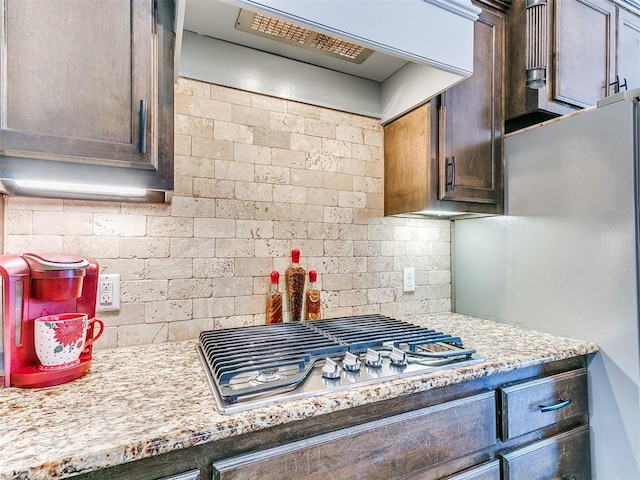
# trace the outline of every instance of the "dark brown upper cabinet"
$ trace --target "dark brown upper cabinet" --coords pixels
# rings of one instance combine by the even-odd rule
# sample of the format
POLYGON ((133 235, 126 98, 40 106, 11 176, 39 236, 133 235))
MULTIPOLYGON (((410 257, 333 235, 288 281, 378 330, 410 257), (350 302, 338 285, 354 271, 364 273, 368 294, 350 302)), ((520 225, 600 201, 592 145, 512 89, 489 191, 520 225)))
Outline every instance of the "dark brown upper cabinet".
POLYGON ((618 47, 617 66, 618 78, 620 82, 627 89, 640 88, 640 17, 621 8, 617 10, 619 15, 618 26, 618 37, 617 41, 618 47))
POLYGON ((503 213, 502 150, 502 139, 504 128, 503 95, 504 12, 478 3, 483 8, 474 30, 474 74, 436 98, 384 126, 384 215, 412 214, 428 212, 463 213, 467 216, 503 213))
POLYGON ((174 5, 172 0, 88 0, 59 3, 39 0, 4 0, 0 5, 2 41, 5 47, 0 62, 0 163, 3 183, 10 185, 14 179, 53 180, 141 187, 156 190, 171 190, 173 186, 173 64, 175 36, 173 31, 174 5))
POLYGON ((609 0, 514 0, 507 21, 506 91, 505 102, 507 132, 511 131, 597 104, 597 101, 622 89, 640 87, 640 33, 638 17, 609 0))

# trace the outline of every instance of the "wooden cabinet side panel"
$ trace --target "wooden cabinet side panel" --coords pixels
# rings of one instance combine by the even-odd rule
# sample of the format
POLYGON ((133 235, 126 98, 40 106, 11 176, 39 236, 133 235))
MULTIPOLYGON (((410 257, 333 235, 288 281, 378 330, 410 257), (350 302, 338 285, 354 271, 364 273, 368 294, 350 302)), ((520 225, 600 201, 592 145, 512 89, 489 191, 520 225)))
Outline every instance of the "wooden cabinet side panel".
POLYGON ((615 5, 607 0, 562 0, 554 3, 555 44, 554 49, 555 64, 554 71, 553 99, 578 107, 585 107, 594 105, 609 93, 609 84, 613 79, 615 26, 615 5))
POLYGON ((640 17, 625 10, 619 8, 618 35, 618 66, 616 70, 621 83, 626 83, 626 88, 631 89, 640 88, 640 17))
POLYGON ((501 438, 505 441, 573 417, 588 414, 587 371, 582 368, 574 371, 568 372, 534 381, 507 387, 500 390, 502 413, 502 427, 501 438), (570 404, 565 407, 545 412, 541 411, 541 405, 553 405, 563 400, 571 400, 570 404))
POLYGON ((357 427, 353 427, 292 444, 214 464, 215 479, 224 480, 323 480, 329 477, 345 479, 374 478, 400 478, 495 444, 496 439, 494 394, 490 392, 416 411, 357 427))
POLYGON ((431 181, 430 166, 431 104, 427 103, 388 124, 384 128, 384 215, 390 215, 422 210, 427 205, 431 181))

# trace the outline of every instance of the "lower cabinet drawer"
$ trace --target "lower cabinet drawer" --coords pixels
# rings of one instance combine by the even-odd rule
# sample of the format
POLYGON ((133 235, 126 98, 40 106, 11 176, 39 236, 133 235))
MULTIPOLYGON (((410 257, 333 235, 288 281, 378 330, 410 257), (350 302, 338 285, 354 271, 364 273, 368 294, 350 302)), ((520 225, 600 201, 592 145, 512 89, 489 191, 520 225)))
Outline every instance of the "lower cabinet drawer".
MULTIPOLYGON (((500 463, 498 460, 486 463, 451 476, 447 477, 442 480, 501 480, 500 473, 500 463)), ((416 480, 420 480, 418 476, 416 480)), ((414 480, 412 476, 412 480, 414 480)))
POLYGON ((503 455, 503 480, 546 480, 550 479, 581 480, 591 480, 590 462, 589 426, 582 426, 561 434, 529 445, 509 453, 503 455))
POLYGON ((214 478, 218 480, 272 480, 381 479, 405 478, 411 474, 496 444, 495 395, 493 391, 477 395, 429 407, 299 441, 262 451, 248 454, 213 463, 214 478))
POLYGON ((500 394, 502 414, 501 431, 501 438, 505 441, 556 423, 563 420, 586 414, 588 410, 587 376, 586 369, 582 368, 552 376, 502 388, 500 394))

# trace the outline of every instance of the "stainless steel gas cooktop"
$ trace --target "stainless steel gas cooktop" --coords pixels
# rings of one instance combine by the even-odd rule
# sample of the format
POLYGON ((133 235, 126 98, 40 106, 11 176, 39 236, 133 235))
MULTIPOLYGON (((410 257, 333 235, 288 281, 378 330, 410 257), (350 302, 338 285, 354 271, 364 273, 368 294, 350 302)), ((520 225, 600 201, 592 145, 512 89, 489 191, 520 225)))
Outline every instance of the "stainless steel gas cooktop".
POLYGON ((293 400, 414 375, 481 362, 474 349, 464 347, 461 338, 380 315, 365 315, 324 320, 205 331, 200 334, 198 347, 219 408, 224 413, 233 413, 283 401, 293 400))

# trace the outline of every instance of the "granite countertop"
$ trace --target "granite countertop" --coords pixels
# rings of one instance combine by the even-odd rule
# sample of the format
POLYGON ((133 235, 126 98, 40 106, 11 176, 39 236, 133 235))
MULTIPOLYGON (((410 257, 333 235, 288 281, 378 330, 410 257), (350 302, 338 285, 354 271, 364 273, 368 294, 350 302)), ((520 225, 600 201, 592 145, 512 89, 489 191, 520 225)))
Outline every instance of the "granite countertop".
POLYGON ((459 335, 467 346, 472 346, 485 361, 481 363, 334 393, 274 405, 229 415, 222 415, 218 411, 193 341, 161 344, 94 352, 93 366, 87 375, 73 382, 54 387, 33 390, 10 388, 0 390, 0 479, 51 479, 99 469, 202 443, 245 433, 334 411, 538 364, 597 352, 596 344, 451 313, 406 317, 405 320, 459 335))

